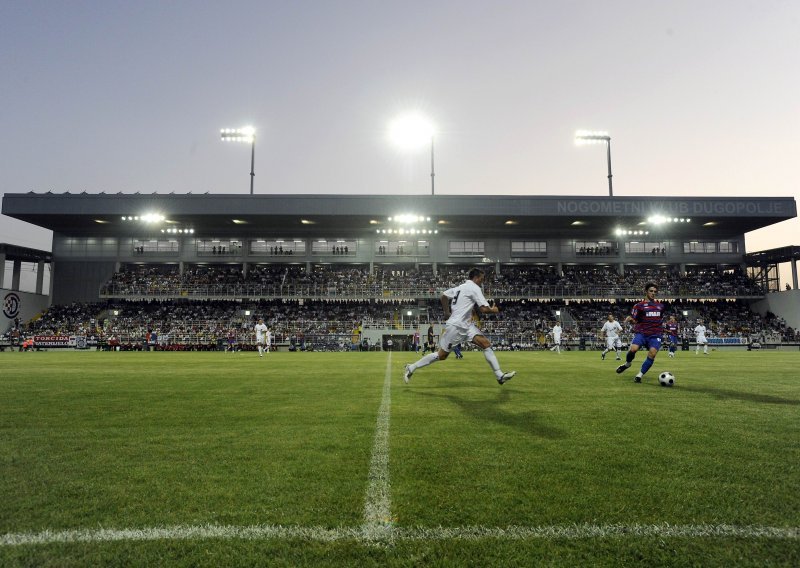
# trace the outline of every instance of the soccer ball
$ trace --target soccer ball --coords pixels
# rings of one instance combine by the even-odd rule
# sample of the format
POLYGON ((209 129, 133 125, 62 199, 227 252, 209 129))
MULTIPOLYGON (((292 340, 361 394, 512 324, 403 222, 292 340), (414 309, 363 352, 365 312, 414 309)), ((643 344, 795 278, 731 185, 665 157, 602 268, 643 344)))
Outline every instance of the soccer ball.
POLYGON ((674 386, 675 380, 675 376, 670 372, 666 371, 659 374, 659 382, 661 386, 670 387, 674 386))

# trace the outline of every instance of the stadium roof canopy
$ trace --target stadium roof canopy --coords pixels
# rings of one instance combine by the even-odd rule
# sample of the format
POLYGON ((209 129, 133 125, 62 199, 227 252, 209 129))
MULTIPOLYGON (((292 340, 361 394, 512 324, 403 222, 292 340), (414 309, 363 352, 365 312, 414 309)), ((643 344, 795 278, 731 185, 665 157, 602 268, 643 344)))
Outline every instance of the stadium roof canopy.
POLYGON ((754 266, 758 266, 778 263, 795 262, 800 261, 800 246, 785 246, 766 250, 749 253, 745 255, 745 260, 748 265, 754 266))
POLYGON ((4 256, 6 261, 37 262, 52 262, 52 254, 51 252, 4 243, 0 243, 0 256, 4 256))
POLYGON ((538 236, 608 238, 616 228, 654 230, 654 215, 669 220, 669 234, 673 236, 723 238, 738 235, 796 217, 798 211, 793 197, 722 198, 641 196, 637 197, 608 197, 421 195, 295 195, 187 194, 107 194, 31 193, 4 195, 2 214, 64 234, 102 236, 142 235, 142 223, 121 219, 155 214, 162 227, 192 227, 199 236, 260 236, 266 233, 297 236, 374 234, 379 229, 401 226, 399 216, 423 217, 421 224, 437 228, 441 233, 470 231, 483 236, 534 235, 538 236))

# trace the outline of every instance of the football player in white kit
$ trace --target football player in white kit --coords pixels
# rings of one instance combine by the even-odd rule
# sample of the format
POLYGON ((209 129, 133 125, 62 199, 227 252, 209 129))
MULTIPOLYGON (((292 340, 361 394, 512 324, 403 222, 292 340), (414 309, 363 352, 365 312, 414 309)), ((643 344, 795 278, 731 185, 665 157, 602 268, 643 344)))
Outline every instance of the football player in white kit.
POLYGON ((260 357, 262 357, 266 346, 266 351, 269 352, 271 340, 271 335, 268 328, 264 322, 263 318, 259 318, 258 322, 255 327, 256 341, 260 357))
POLYGON ((696 355, 699 354, 700 347, 702 344, 704 354, 708 356, 708 343, 706 335, 707 331, 706 327, 703 324, 703 320, 698 318, 698 325, 694 328, 694 332, 696 337, 696 355))
POLYGON ((416 370, 437 361, 446 359, 455 346, 465 341, 470 341, 483 350, 484 355, 496 378, 497 382, 501 385, 513 378, 517 371, 504 373, 501 369, 490 343, 483 333, 472 321, 473 309, 477 309, 483 314, 494 314, 500 311, 496 305, 490 306, 480 287, 484 280, 484 271, 474 267, 468 274, 468 279, 463 284, 445 291, 440 298, 444 312, 447 317, 446 328, 440 340, 439 350, 424 356, 416 362, 405 365, 403 380, 407 384, 416 370))
POLYGON ((560 322, 555 322, 555 323, 551 331, 554 345, 550 349, 550 351, 557 351, 560 355, 560 345, 561 341, 562 329, 560 322))
POLYGON ((621 360, 620 352, 621 346, 620 333, 622 332, 622 328, 619 322, 615 320, 613 314, 608 314, 607 320, 600 331, 605 334, 607 346, 603 351, 601 355, 601 359, 604 360, 607 353, 613 350, 616 350, 616 360, 621 360))

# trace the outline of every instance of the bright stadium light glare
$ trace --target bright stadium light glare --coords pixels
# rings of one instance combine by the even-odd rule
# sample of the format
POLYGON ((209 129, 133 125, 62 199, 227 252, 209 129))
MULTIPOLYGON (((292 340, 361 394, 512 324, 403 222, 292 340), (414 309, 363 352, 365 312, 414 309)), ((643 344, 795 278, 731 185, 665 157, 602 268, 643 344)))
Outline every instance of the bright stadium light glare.
POLYGON ((390 140, 394 145, 402 150, 409 151, 416 150, 430 143, 431 163, 431 195, 435 194, 434 140, 436 134, 434 125, 424 116, 414 111, 400 116, 389 124, 388 135, 390 140))
POLYGON ((156 213, 147 213, 141 216, 141 220, 147 223, 155 223, 164 221, 165 219, 164 215, 156 213))
POLYGON ((435 129, 431 122, 425 117, 418 113, 409 113, 398 117, 391 122, 389 126, 389 137, 391 142, 399 148, 403 150, 416 150, 429 144, 435 134, 435 129))
POLYGON ((221 129, 220 133, 222 141, 233 142, 241 142, 252 143, 255 138, 256 131, 254 127, 250 126, 245 126, 245 127, 234 129, 221 129))

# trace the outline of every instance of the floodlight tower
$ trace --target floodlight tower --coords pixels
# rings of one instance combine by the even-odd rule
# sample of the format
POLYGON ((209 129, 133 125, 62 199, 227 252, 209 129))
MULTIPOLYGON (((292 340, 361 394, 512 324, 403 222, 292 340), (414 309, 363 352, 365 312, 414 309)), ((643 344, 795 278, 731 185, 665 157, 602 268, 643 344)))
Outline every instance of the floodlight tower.
POLYGON ((239 129, 221 129, 221 140, 225 142, 242 142, 251 143, 251 149, 250 194, 253 195, 254 173, 254 150, 256 137, 255 128, 251 126, 247 126, 239 129))
POLYGON ((608 181, 609 189, 609 197, 613 197, 611 158, 611 139, 607 132, 577 131, 575 137, 575 141, 577 145, 593 144, 605 142, 607 146, 608 181))
POLYGON ((404 150, 414 150, 430 143, 431 155, 431 195, 435 194, 434 144, 435 129, 431 122, 426 118, 416 113, 411 113, 399 117, 392 122, 389 127, 389 136, 392 142, 398 147, 404 150))

